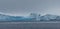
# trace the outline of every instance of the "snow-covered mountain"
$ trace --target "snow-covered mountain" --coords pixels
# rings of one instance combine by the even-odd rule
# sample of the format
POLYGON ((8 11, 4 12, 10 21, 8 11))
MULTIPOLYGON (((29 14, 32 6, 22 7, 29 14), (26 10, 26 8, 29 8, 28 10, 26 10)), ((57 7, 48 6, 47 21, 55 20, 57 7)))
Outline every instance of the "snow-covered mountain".
POLYGON ((60 16, 48 14, 45 15, 40 17, 41 20, 47 20, 49 21, 52 20, 50 21, 55 20, 57 21, 59 19, 60 21, 60 16))

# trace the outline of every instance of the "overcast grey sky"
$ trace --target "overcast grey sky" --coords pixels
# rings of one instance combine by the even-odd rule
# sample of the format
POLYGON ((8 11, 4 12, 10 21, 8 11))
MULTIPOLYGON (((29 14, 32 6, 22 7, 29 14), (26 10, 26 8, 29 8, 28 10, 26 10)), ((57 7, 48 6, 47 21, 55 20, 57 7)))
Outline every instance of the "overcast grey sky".
POLYGON ((0 0, 0 12, 7 14, 18 15, 23 15, 23 16, 27 15, 32 12, 36 13, 40 13, 45 14, 45 13, 50 14, 60 15, 60 0, 0 0))

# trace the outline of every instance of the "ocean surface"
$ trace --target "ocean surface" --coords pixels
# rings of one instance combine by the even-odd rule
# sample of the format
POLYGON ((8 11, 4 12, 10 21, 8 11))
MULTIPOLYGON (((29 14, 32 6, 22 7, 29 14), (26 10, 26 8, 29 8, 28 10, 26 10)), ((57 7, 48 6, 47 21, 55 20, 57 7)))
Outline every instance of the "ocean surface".
POLYGON ((60 29, 60 22, 0 22, 0 29, 60 29))

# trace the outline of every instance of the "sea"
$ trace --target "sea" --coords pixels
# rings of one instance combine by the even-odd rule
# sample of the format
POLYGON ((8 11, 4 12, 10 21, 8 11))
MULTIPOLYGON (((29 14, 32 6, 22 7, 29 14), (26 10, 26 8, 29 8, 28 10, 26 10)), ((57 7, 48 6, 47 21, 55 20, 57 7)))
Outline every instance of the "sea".
POLYGON ((0 29, 60 29, 60 22, 0 22, 0 29))

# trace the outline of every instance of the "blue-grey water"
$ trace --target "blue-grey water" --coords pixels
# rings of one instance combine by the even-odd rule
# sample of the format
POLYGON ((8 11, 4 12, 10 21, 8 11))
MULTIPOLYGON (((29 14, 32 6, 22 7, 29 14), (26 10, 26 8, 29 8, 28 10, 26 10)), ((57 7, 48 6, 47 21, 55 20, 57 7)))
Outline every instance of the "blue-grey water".
POLYGON ((0 22, 0 29, 60 29, 60 22, 0 22))

